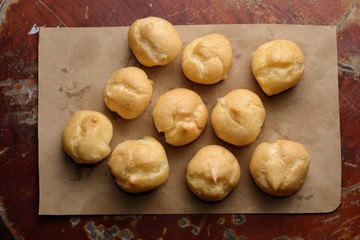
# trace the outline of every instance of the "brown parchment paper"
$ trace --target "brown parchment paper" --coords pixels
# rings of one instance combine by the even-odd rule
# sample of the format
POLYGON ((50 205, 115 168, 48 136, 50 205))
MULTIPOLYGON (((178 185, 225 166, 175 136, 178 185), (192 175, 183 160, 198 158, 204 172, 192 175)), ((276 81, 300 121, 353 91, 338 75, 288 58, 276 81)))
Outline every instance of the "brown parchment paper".
POLYGON ((341 180, 341 163, 338 97, 336 27, 318 26, 274 25, 197 25, 195 26, 176 26, 183 42, 183 47, 193 39, 211 33, 222 33, 229 39, 233 48, 233 63, 227 79, 217 84, 208 86, 195 84, 187 80, 181 72, 181 55, 168 66, 149 68, 141 67, 129 50, 127 43, 127 27, 97 28, 41 28, 39 48, 39 98, 38 121, 40 196, 39 215, 98 214, 143 214, 198 213, 305 213, 328 212, 337 208, 340 202, 341 180), (77 165, 64 154, 61 145, 61 132, 68 119, 74 112, 85 109, 97 110, 108 116, 114 127, 114 136, 111 144, 112 148, 125 139, 137 139, 147 135, 153 136, 163 144, 168 156, 170 167, 170 175, 166 184, 153 192, 133 195, 121 191, 116 185, 107 166, 108 157, 98 164, 87 166, 77 165), (266 111, 265 123, 257 140, 251 145, 240 148, 225 144, 214 135, 210 122, 199 139, 189 145, 181 147, 173 147, 165 143, 162 135, 157 133, 152 122, 151 115, 155 100, 161 93, 177 87, 185 87, 196 91, 203 99, 210 113, 218 98, 237 88, 247 88, 258 94, 263 101, 266 111), (255 146, 264 141, 272 142, 278 139, 287 139, 300 142, 306 146, 311 156, 311 163, 308 176, 302 188, 292 196, 285 198, 273 198, 261 192, 252 181, 248 169, 248 163, 255 146), (216 203, 206 203, 196 198, 186 186, 185 175, 187 163, 200 148, 209 144, 219 144, 230 150, 237 158, 241 167, 241 178, 238 187, 223 201, 216 203), (262 43, 279 38, 294 40, 303 50, 305 57, 305 73, 302 81, 292 89, 273 97, 266 97, 252 75, 250 68, 251 53, 262 43), (104 85, 114 71, 125 66, 140 66, 154 82, 154 93, 150 105, 141 116, 133 120, 124 120, 107 109, 102 98, 104 85))

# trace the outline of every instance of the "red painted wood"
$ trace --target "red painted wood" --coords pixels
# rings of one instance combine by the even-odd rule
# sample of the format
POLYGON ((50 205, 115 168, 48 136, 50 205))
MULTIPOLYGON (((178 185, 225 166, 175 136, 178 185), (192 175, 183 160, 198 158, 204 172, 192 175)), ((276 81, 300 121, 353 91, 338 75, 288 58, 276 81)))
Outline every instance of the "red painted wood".
POLYGON ((271 238, 286 239, 343 239, 360 238, 360 89, 360 2, 347 0, 288 1, 284 0, 247 0, 181 1, 109 0, 105 1, 89 0, 0 0, 0 170, 0 215, 4 224, 0 224, 0 239, 10 239, 10 235, 16 239, 84 239, 99 236, 105 239, 189 239, 197 237, 203 239, 267 239, 271 238), (127 26, 135 20, 150 15, 155 15, 166 19, 175 24, 259 23, 311 24, 322 25, 336 25, 337 27, 342 155, 342 201, 340 207, 330 214, 282 215, 240 215, 236 214, 214 215, 178 215, 92 216, 70 217, 38 216, 37 121, 37 89, 38 33, 28 34, 34 25, 39 26, 58 27, 127 26))

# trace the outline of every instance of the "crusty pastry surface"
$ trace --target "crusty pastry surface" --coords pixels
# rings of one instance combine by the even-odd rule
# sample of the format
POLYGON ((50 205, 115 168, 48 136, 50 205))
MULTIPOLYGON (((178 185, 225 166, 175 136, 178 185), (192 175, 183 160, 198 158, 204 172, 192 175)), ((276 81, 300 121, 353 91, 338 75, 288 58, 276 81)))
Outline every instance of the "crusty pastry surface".
POLYGON ((236 158, 230 151, 223 147, 218 145, 209 145, 200 149, 188 164, 186 176, 187 178, 187 183, 191 191, 202 200, 209 201, 219 201, 225 198, 237 186, 240 179, 240 166, 236 158))
POLYGON ((232 62, 232 48, 230 43, 227 38, 223 35, 219 34, 212 34, 199 38, 195 39, 186 46, 183 52, 182 64, 182 68, 185 75, 188 79, 194 82, 202 84, 213 84, 225 79, 232 62))
POLYGON ((166 65, 175 59, 180 52, 182 44, 178 32, 171 23, 161 18, 151 16, 146 18, 139 19, 132 23, 128 32, 128 40, 129 46, 138 61, 143 65, 147 67, 150 67, 158 65, 166 65))
POLYGON ((298 190, 302 185, 306 178, 310 162, 310 157, 305 147, 301 144, 297 142, 286 140, 279 140, 273 143, 267 143, 265 142, 258 145, 255 150, 250 161, 249 170, 257 186, 269 195, 282 197, 290 195, 298 190))
POLYGON ((253 74, 259 84, 265 93, 269 96, 280 93, 296 85, 302 78, 304 71, 304 56, 302 51, 298 45, 292 41, 280 39, 268 42, 260 46, 253 52, 252 57, 251 66, 253 74))
POLYGON ((153 137, 146 136, 142 139, 134 140, 127 140, 117 145, 112 153, 108 164, 112 174, 115 178, 117 185, 122 189, 128 192, 135 193, 152 190, 164 184, 168 178, 169 172, 169 167, 166 153, 162 145, 153 137))
POLYGON ((110 110, 115 112, 119 114, 122 118, 127 119, 133 119, 137 117, 144 112, 150 101, 152 96, 153 91, 152 82, 148 78, 146 74, 142 69, 135 67, 125 67, 113 73, 111 77, 107 82, 104 91, 104 101, 107 106, 110 110))
POLYGON ((77 163, 89 164, 98 162, 110 154, 111 150, 109 144, 113 135, 113 129, 112 124, 108 118, 100 112, 89 110, 83 110, 75 113, 68 121, 62 132, 62 145, 65 152, 77 163))
POLYGON ((208 112, 206 107, 201 98, 198 94, 191 90, 183 88, 177 88, 166 92, 157 98, 153 112, 153 121, 158 132, 164 132, 166 142, 175 146, 180 146, 188 144, 198 138, 206 126, 208 118, 208 112))
POLYGON ((261 100, 256 94, 249 90, 245 89, 237 89, 230 92, 223 97, 218 99, 218 101, 213 110, 211 116, 211 122, 214 130, 217 136, 224 141, 237 146, 245 146, 255 141, 259 134, 265 118, 265 110, 261 100))

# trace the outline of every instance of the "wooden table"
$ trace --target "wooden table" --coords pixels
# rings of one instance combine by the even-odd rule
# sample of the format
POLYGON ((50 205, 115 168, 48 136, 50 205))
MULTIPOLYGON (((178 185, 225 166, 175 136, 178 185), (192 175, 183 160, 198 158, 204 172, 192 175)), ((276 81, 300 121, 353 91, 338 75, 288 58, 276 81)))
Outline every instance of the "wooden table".
POLYGON ((0 239, 191 239, 197 237, 203 239, 341 239, 360 238, 360 137, 360 2, 356 0, 319 0, 315 1, 255 0, 176 1, 114 0, 101 1, 91 0, 0 0, 0 168, 0 239), (38 98, 38 27, 69 27, 128 26, 135 20, 150 15, 155 15, 166 19, 175 24, 279 23, 288 24, 332 25, 337 27, 339 92, 340 106, 342 161, 342 190, 341 204, 336 211, 326 214, 284 215, 252 215, 248 214, 202 215, 137 215, 103 216, 38 216, 39 187, 38 182, 37 102, 38 98))

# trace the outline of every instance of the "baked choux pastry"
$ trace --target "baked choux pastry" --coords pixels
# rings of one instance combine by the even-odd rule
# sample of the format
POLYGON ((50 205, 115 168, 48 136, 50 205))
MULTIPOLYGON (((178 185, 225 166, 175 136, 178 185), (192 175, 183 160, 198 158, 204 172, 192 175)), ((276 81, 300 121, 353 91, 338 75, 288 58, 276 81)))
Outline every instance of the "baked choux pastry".
POLYGON ((206 126, 208 118, 208 112, 206 107, 201 98, 198 94, 191 90, 183 88, 177 88, 166 92, 160 96, 156 100, 152 115, 155 126, 158 132, 164 132, 166 142, 174 146, 180 146, 188 144, 198 138, 206 126))
POLYGON ((186 173, 187 183, 191 191, 199 198, 206 201, 218 201, 222 200, 238 185, 240 178, 240 166, 234 155, 224 147, 217 145, 209 145, 200 149, 188 164, 186 173))
POLYGON ((72 115, 63 130, 62 135, 62 145, 64 150, 76 163, 89 164, 98 162, 110 154, 111 150, 109 144, 113 135, 113 128, 112 124, 108 118, 100 112, 89 110, 82 110, 84 111, 79 111, 72 115))
POLYGON ((238 89, 230 92, 222 98, 219 98, 217 103, 213 109, 211 116, 211 122, 214 130, 217 136, 224 141, 237 146, 245 146, 255 141, 261 130, 265 117, 265 110, 261 100, 256 94, 249 90, 245 89, 238 89))
POLYGON ((288 40, 275 40, 263 44, 260 46, 253 52, 252 57, 251 66, 253 74, 260 86, 267 95, 270 96, 280 93, 296 85, 302 78, 304 71, 304 56, 302 51, 296 43, 288 40))
POLYGON ((135 193, 143 192, 155 189, 162 185, 167 181, 169 174, 169 167, 166 153, 162 145, 154 138, 146 136, 142 139, 134 140, 127 140, 117 145, 112 153, 108 164, 112 174, 113 175, 118 186, 126 192, 135 193))
POLYGON ((158 65, 165 65, 173 61, 177 57, 180 52, 182 45, 178 32, 172 24, 164 19, 156 17, 148 17, 146 18, 139 19, 132 23, 128 32, 128 40, 129 46, 139 63, 147 67, 150 67, 158 65))
POLYGON ((250 161, 249 167, 251 175, 258 187, 267 194, 274 196, 284 197, 292 194, 298 190, 302 185, 307 175, 310 161, 309 155, 305 147, 301 144, 293 141, 285 140, 279 140, 273 143, 267 143, 265 142, 258 145, 255 150, 250 161))
POLYGON ((144 112, 144 111, 149 104, 152 96, 153 90, 152 82, 148 78, 145 72, 139 68, 135 67, 125 67, 113 73, 111 77, 107 82, 104 91, 104 101, 106 105, 110 110, 115 112, 119 114, 122 118, 127 119, 133 119, 137 117, 144 112))
POLYGON ((182 65, 183 72, 188 79, 194 82, 202 84, 213 84, 225 79, 232 62, 232 49, 231 45, 229 41, 224 35, 218 34, 211 34, 200 38, 195 39, 186 46, 183 52, 182 65))

